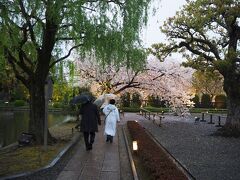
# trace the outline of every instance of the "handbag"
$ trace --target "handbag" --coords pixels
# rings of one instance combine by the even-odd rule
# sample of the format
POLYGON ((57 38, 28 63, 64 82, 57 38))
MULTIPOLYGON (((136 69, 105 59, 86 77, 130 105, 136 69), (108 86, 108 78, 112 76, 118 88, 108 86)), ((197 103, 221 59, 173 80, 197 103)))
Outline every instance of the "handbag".
POLYGON ((112 111, 111 109, 110 111, 104 119, 104 125, 106 120, 106 119, 108 116, 112 111))

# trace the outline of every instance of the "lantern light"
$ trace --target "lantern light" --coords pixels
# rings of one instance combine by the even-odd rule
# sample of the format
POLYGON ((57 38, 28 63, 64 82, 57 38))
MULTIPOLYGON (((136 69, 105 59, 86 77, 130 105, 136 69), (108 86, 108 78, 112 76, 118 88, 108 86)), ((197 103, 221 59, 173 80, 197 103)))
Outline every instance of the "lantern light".
POLYGON ((133 151, 137 151, 138 149, 137 141, 133 141, 133 151))

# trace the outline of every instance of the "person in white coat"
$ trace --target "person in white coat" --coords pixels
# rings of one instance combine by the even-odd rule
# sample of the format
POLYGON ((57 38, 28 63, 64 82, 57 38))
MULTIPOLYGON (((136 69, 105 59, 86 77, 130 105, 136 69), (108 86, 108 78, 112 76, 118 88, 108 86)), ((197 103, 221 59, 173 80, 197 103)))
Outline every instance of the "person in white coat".
POLYGON ((109 104, 107 105, 103 108, 103 112, 105 115, 106 116, 105 121, 105 126, 104 133, 107 137, 106 142, 108 142, 112 143, 113 141, 113 137, 114 137, 116 133, 116 130, 117 122, 121 121, 120 120, 119 111, 117 107, 115 105, 115 101, 114 99, 110 99, 109 104))

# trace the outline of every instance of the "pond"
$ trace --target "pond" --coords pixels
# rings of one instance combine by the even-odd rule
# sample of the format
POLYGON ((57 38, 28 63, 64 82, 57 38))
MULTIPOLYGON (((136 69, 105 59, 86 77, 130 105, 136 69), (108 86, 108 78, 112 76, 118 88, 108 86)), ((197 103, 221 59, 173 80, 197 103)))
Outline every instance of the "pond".
MULTIPOLYGON (((19 136, 22 132, 27 132, 29 119, 29 112, 24 111, 22 112, 6 112, 0 111, 0 148, 11 144, 17 141, 17 140, 19 136)), ((51 127, 73 119, 75 119, 75 117, 71 115, 64 115, 60 113, 49 112, 48 117, 48 126, 51 127)))

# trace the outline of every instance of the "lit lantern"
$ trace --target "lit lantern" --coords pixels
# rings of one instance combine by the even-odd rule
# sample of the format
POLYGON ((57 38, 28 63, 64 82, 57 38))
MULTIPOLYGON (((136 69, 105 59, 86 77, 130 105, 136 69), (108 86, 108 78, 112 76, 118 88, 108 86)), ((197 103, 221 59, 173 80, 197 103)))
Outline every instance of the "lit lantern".
POLYGON ((133 151, 137 151, 138 149, 137 141, 133 141, 133 151))

